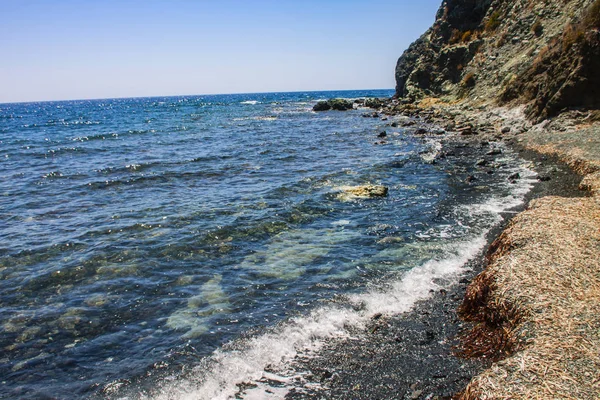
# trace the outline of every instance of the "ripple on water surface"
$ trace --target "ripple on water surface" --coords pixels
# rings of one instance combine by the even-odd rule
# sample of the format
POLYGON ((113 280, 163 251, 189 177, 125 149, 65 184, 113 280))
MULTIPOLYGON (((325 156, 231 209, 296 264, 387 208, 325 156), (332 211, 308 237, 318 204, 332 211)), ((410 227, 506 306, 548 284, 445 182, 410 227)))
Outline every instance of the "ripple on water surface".
POLYGON ((460 177, 475 166, 447 159, 431 163, 437 144, 400 132, 388 135, 387 145, 373 145, 388 122, 361 117, 362 111, 312 113, 311 106, 321 97, 389 96, 392 91, 378 92, 257 94, 2 105, 2 174, 13 178, 0 182, 0 238, 1 347, 0 370, 3 380, 0 397, 17 398, 108 396, 117 398, 127 395, 224 397, 236 392, 236 384, 259 379, 265 370, 332 337, 343 337, 351 326, 361 326, 373 312, 402 312, 440 283, 459 274, 463 263, 481 246, 482 235, 497 221, 498 212, 519 201, 528 185, 527 174, 507 151, 505 165, 496 174, 483 176, 477 189, 460 177), (339 198, 339 187, 381 183, 390 188, 387 198, 339 198), (505 178, 519 169, 523 180, 511 187, 505 178))

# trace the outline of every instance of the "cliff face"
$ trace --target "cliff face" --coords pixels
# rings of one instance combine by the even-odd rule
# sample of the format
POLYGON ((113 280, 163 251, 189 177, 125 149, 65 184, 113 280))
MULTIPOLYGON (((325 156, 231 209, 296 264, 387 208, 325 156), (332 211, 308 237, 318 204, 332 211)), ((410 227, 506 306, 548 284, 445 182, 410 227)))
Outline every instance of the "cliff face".
POLYGON ((545 118, 556 114, 565 108, 574 107, 599 108, 600 101, 600 0, 445 0, 440 7, 434 25, 406 50, 398 61, 396 68, 396 96, 412 101, 431 96, 450 101, 462 100, 474 103, 495 104, 528 104, 527 113, 533 119, 545 118))

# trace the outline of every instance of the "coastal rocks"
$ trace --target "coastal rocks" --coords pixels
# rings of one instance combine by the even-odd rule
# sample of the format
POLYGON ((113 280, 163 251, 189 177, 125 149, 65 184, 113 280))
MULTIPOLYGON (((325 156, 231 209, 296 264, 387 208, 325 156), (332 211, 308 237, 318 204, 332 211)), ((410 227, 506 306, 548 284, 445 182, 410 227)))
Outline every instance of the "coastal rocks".
POLYGON ((547 182, 551 180, 551 177, 548 175, 539 175, 537 178, 538 181, 543 182, 547 182))
POLYGON ((419 98, 438 95, 448 91, 448 85, 457 88, 466 72, 465 68, 476 55, 481 44, 481 40, 473 39, 473 33, 482 22, 491 4, 490 0, 476 2, 472 0, 448 0, 443 3, 438 12, 433 26, 407 49, 397 62, 395 73, 396 81, 396 96, 413 100, 419 98))
POLYGON ((379 116, 380 115, 376 112, 372 112, 374 113, 366 113, 362 115, 362 117, 367 118, 378 118, 379 116))
POLYGON ((349 194, 356 197, 365 198, 372 198, 383 197, 387 196, 388 192, 388 187, 381 185, 362 185, 358 186, 354 186, 344 187, 342 189, 344 193, 349 194))
POLYGON ((369 108, 378 109, 382 107, 386 104, 385 100, 377 98, 366 98, 364 102, 364 106, 369 108))
POLYGON ((471 125, 469 125, 467 126, 462 127, 456 130, 461 135, 465 136, 476 135, 477 133, 471 125))
MULTIPOLYGON (((600 105, 600 76, 597 72, 600 68, 600 0, 551 0, 533 3, 504 0, 447 0, 442 3, 433 25, 400 56, 395 69, 397 105, 394 109, 400 112, 406 111, 405 102, 424 102, 431 105, 431 99, 436 98, 448 103, 463 102, 473 105, 496 104, 511 106, 525 104, 527 117, 538 122, 556 115, 566 109, 580 107, 596 110, 600 105)), ((503 126, 495 128, 503 133, 520 133, 516 126, 503 126)), ((471 134, 468 130, 464 130, 465 135, 471 134)))
POLYGON ((339 99, 332 99, 325 101, 320 101, 313 107, 313 111, 324 111, 333 110, 344 111, 353 109, 353 103, 347 100, 337 98, 339 99))
POLYGON ((314 106, 313 107, 313 111, 319 112, 320 111, 326 111, 331 109, 331 105, 327 102, 329 101, 320 101, 314 106))
POLYGON ((551 41, 544 47, 540 49, 538 55, 528 68, 509 82, 501 96, 503 102, 515 101, 528 104, 526 112, 530 118, 540 121, 558 114, 561 110, 571 107, 581 107, 596 108, 600 107, 600 77, 598 73, 600 66, 600 1, 594 1, 590 6, 580 10, 581 14, 578 19, 574 18, 566 27, 560 36, 551 41))

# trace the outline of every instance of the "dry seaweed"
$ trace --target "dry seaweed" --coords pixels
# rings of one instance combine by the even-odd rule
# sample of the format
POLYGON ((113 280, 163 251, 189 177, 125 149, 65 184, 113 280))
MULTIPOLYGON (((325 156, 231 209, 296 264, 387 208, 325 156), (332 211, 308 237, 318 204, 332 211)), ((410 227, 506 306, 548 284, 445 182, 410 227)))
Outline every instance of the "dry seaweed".
POLYGON ((545 197, 532 202, 529 209, 517 216, 493 246, 486 269, 469 287, 460 311, 466 318, 476 322, 475 326, 463 336, 462 350, 466 355, 491 357, 501 361, 494 363, 492 367, 473 379, 461 396, 462 399, 486 399, 517 398, 538 399, 557 398, 598 399, 600 394, 600 296, 600 204, 596 197, 576 198, 545 197))

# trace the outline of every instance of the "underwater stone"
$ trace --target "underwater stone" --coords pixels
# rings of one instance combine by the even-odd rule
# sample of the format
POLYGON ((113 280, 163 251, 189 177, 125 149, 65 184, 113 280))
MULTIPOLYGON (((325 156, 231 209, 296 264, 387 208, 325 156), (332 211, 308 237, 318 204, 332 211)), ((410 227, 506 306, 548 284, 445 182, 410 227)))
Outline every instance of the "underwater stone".
POLYGON ((345 193, 346 192, 359 197, 383 197, 387 196, 388 192, 388 188, 384 186, 380 185, 364 185, 360 186, 349 187, 345 189, 345 193))

